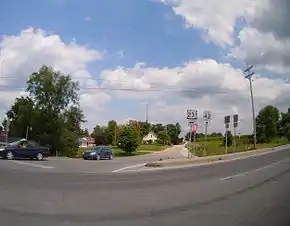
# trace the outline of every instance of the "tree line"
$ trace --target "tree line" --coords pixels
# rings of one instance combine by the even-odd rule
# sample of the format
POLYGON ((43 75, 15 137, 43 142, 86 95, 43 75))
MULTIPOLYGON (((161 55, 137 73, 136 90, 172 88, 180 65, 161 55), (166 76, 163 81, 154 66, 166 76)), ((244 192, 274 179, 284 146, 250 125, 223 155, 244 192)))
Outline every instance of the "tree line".
MULTIPOLYGON (((94 139, 96 145, 114 145, 118 146, 125 151, 130 152, 135 151, 142 142, 143 137, 145 137, 149 132, 153 132, 157 137, 156 143, 163 145, 178 144, 182 141, 179 137, 181 131, 181 127, 179 123, 174 124, 170 124, 164 125, 160 123, 156 124, 151 124, 147 122, 141 122, 124 125, 118 125, 116 121, 112 120, 108 122, 107 126, 103 126, 97 125, 95 126, 91 135, 94 139), (131 149, 132 145, 136 148, 131 149)), ((149 139, 147 143, 151 143, 154 141, 149 139)))

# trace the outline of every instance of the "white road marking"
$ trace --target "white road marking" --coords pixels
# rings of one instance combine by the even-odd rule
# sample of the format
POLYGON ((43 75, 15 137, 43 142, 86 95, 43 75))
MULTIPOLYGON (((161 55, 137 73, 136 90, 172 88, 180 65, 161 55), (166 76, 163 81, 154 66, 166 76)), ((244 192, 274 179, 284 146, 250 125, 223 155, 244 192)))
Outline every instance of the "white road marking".
POLYGON ((242 173, 237 174, 226 177, 220 178, 220 180, 227 180, 242 176, 249 174, 251 172, 259 171, 273 166, 281 163, 286 161, 288 160, 284 159, 282 160, 281 160, 277 162, 272 163, 262 167, 257 168, 253 170, 242 173))
POLYGON ((36 164, 26 162, 18 161, 10 160, 10 162, 11 162, 22 165, 26 165, 34 167, 42 168, 47 169, 51 169, 55 168, 51 166, 47 166, 36 164))
POLYGON ((138 167, 145 166, 146 163, 142 163, 142 164, 131 165, 126 167, 121 168, 111 171, 114 173, 115 172, 119 172, 129 169, 138 167))

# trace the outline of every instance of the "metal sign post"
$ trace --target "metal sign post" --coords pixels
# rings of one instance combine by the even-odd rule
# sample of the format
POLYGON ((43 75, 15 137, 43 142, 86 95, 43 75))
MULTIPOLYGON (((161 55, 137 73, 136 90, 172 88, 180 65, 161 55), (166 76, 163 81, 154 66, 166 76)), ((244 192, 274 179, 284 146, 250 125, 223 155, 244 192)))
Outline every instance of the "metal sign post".
MULTIPOLYGON (((189 131, 189 144, 191 144, 192 136, 193 128, 194 124, 198 117, 198 112, 197 110, 193 110, 189 109, 188 111, 187 109, 186 116, 187 121, 188 119, 189 131)), ((190 147, 189 145, 188 158, 190 158, 190 147)))
POLYGON ((228 150, 228 133, 227 133, 229 128, 230 122, 230 116, 225 116, 224 120, 225 126, 225 130, 226 128, 225 133, 225 154, 227 154, 228 150))
POLYGON ((204 156, 208 155, 207 154, 206 149, 207 151, 207 146, 206 148, 207 142, 207 134, 208 126, 212 117, 211 116, 211 112, 209 111, 204 111, 203 115, 203 119, 205 126, 205 130, 204 145, 204 156))
POLYGON ((198 128, 198 124, 195 123, 193 127, 194 138, 193 143, 193 148, 194 146, 193 151, 193 155, 195 156, 196 141, 196 135, 198 128))
POLYGON ((236 129, 238 126, 238 117, 239 119, 238 114, 234 114, 236 115, 233 115, 233 133, 234 131, 233 137, 234 151, 236 150, 236 129))

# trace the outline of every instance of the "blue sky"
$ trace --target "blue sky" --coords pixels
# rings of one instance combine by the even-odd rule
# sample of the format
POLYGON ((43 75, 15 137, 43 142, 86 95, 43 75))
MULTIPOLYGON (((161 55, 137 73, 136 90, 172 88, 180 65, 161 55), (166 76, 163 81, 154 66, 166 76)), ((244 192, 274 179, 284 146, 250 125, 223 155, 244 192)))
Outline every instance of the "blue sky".
POLYGON ((210 57, 219 57, 220 53, 213 45, 204 43, 199 34, 196 30, 184 28, 184 22, 182 18, 174 14, 171 7, 151 1, 143 0, 124 0, 120 1, 112 0, 101 1, 89 0, 85 1, 73 0, 45 0, 41 1, 37 0, 18 1, 14 0, 5 0, 5 7, 0 9, 1 17, 0 30, 7 34, 16 34, 23 29, 29 27, 40 28, 44 30, 56 32, 66 42, 70 42, 72 38, 76 38, 77 43, 86 45, 99 50, 104 50, 108 52, 104 60, 91 66, 95 70, 101 70, 105 68, 113 68, 121 65, 127 67, 133 66, 137 62, 146 62, 146 66, 163 67, 174 67, 186 61, 210 57), (121 58, 116 53, 123 50, 125 57, 121 58))

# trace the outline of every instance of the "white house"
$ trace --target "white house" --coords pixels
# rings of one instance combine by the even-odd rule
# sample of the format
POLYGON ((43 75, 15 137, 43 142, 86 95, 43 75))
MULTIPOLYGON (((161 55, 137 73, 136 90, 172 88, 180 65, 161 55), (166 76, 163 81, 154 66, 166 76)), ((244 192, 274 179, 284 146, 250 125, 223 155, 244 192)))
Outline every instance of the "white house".
POLYGON ((158 139, 156 134, 153 132, 149 132, 146 136, 144 136, 142 140, 145 144, 146 143, 150 142, 150 139, 153 144, 157 139, 158 139))

